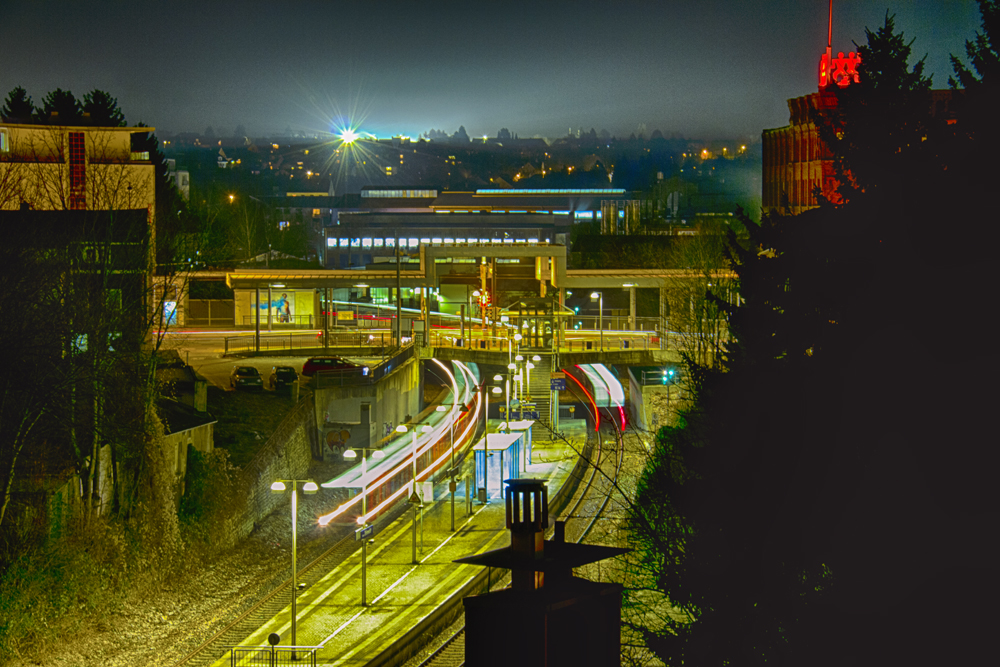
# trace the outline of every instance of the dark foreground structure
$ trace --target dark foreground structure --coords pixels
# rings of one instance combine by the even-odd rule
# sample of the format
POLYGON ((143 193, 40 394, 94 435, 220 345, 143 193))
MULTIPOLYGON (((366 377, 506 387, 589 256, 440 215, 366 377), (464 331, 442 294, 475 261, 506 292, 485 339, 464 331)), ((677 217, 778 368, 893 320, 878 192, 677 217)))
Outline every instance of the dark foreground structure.
POLYGON ((454 562, 512 570, 512 585, 505 590, 465 598, 466 626, 466 664, 487 667, 515 664, 525 666, 620 665, 620 618, 623 587, 619 584, 594 582, 573 576, 573 568, 625 553, 627 549, 564 542, 564 523, 557 521, 554 540, 544 540, 544 532, 548 524, 547 492, 544 481, 531 479, 506 479, 506 524, 511 533, 511 546, 460 559, 454 562))

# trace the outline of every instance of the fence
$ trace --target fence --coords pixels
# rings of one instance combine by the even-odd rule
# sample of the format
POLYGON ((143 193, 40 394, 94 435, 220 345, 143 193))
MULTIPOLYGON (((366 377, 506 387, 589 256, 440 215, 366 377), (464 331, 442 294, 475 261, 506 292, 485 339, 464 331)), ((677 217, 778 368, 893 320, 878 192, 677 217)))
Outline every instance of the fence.
MULTIPOLYGON (((306 328, 310 329, 314 327, 312 314, 298 315, 290 315, 291 321, 284 321, 276 315, 272 313, 271 327, 284 329, 295 328, 306 328)), ((244 315, 242 318, 242 326, 251 328, 256 327, 256 315, 244 315)), ((262 327, 267 326, 267 315, 262 313, 260 321, 262 327)))
MULTIPOLYGON (((395 345, 395 338, 391 331, 334 331, 326 335, 327 347, 368 348, 372 356, 380 355, 395 345)), ((314 352, 318 348, 324 348, 324 335, 301 334, 289 333, 260 335, 260 352, 306 349, 314 352)), ((241 353, 254 353, 257 349, 254 335, 241 335, 225 337, 224 354, 241 353)))
POLYGON ((372 368, 357 368, 323 371, 317 371, 313 376, 313 384, 316 389, 322 389, 343 386, 362 386, 375 384, 414 356, 415 347, 411 344, 400 349, 397 353, 372 368))
POLYGON ((318 646, 267 646, 247 647, 235 646, 230 648, 230 663, 232 667, 280 667, 304 665, 311 667, 316 667, 318 646))
MULTIPOLYGON (((463 339, 453 332, 431 332, 430 345, 437 347, 463 347, 478 350, 507 351, 509 344, 509 338, 488 336, 463 339)), ((626 331, 605 332, 603 339, 603 350, 641 349, 659 349, 660 339, 656 331, 639 332, 633 333, 626 331)), ((567 331, 566 338, 559 346, 559 351, 600 351, 602 346, 600 337, 592 333, 585 337, 581 336, 573 337, 573 331, 567 331)), ((515 345, 515 349, 525 350, 523 346, 519 348, 515 345)))

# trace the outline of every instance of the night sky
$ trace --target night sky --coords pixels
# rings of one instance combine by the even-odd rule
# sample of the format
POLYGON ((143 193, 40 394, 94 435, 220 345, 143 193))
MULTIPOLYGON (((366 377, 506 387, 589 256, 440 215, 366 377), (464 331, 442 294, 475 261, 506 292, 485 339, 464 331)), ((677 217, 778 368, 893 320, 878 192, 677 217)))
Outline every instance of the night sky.
MULTIPOLYGON (((787 125, 786 99, 815 91, 818 59, 826 46, 828 0, 667 0, 639 2, 485 1, 448 2, 386 1, 351 2, 171 0, 90 1, 0 0, 0 96, 22 84, 38 104, 47 92, 61 86, 79 96, 97 87, 116 96, 130 123, 141 121, 168 132, 214 130, 224 137, 242 123, 250 136, 295 131, 325 131, 349 117, 368 133, 418 135, 432 128, 453 132, 462 124, 471 136, 494 135, 503 126, 522 136, 563 137, 569 128, 598 129, 626 136, 644 123, 647 132, 680 133, 689 138, 755 138, 765 128, 787 125)), ((878 28, 888 9, 920 57, 924 54, 936 88, 947 88, 950 52, 964 57, 964 43, 980 29, 977 3, 972 0, 834 0, 834 52, 855 50, 851 42, 865 43, 864 27, 878 28)))

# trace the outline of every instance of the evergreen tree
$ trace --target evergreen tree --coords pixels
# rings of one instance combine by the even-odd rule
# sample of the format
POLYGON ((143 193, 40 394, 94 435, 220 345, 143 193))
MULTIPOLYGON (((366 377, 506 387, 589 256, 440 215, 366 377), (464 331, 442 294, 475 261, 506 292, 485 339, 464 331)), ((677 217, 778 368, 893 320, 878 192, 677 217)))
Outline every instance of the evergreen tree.
POLYGON ((31 98, 23 87, 17 86, 9 93, 5 102, 0 112, 0 116, 10 121, 26 123, 31 121, 37 112, 31 98))
POLYGON ((995 586, 981 536, 957 526, 979 512, 984 526, 998 521, 988 498, 993 466, 975 434, 986 432, 987 400, 978 394, 979 372, 934 342, 948 319, 933 320, 933 304, 963 304, 955 312, 975 312, 976 304, 987 303, 988 274, 968 264, 969 237, 986 238, 975 218, 965 218, 970 235, 936 232, 945 220, 942 211, 969 211, 968 188, 953 176, 952 136, 931 112, 930 85, 919 64, 909 66, 910 46, 887 19, 862 48, 862 82, 840 92, 838 113, 822 118, 841 174, 844 200, 796 216, 768 215, 757 225, 744 217, 750 243, 730 243, 731 260, 738 277, 741 306, 718 302, 728 314, 731 336, 722 371, 688 362, 694 401, 673 426, 660 430, 655 454, 639 485, 633 522, 638 585, 646 589, 628 601, 634 627, 666 664, 808 664, 972 662, 982 623, 966 615, 942 619, 916 642, 912 634, 927 609, 976 607, 969 597, 992 594, 995 586), (661 591, 663 599, 651 605, 649 590, 661 591))
POLYGON ((37 113, 37 117, 40 122, 66 126, 78 125, 82 119, 82 113, 81 106, 71 92, 58 88, 45 96, 42 107, 37 113), (58 116, 52 117, 53 112, 58 116))
POLYGON ((83 112, 89 113, 91 124, 101 127, 123 127, 127 125, 124 115, 118 106, 117 99, 103 91, 96 89, 84 95, 82 108, 83 112))

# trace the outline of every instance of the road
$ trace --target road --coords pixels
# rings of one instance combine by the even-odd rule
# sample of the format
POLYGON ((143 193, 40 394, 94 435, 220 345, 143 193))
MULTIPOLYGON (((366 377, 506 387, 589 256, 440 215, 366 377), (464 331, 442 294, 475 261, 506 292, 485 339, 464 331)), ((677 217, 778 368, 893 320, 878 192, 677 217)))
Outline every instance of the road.
MULTIPOLYGON (((259 371, 266 381, 273 366, 291 366, 300 374, 304 361, 314 355, 292 356, 266 356, 245 358, 223 357, 225 346, 224 337, 236 335, 236 332, 214 331, 210 332, 170 331, 164 337, 162 348, 177 350, 181 358, 212 384, 222 389, 229 390, 229 376, 234 366, 238 365, 253 366, 259 371)), ((354 363, 371 366, 380 362, 382 357, 347 357, 354 363)), ((315 337, 315 332, 302 332, 306 336, 315 337)))

